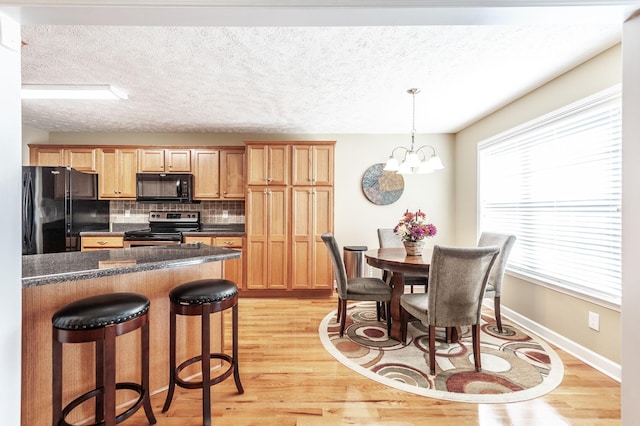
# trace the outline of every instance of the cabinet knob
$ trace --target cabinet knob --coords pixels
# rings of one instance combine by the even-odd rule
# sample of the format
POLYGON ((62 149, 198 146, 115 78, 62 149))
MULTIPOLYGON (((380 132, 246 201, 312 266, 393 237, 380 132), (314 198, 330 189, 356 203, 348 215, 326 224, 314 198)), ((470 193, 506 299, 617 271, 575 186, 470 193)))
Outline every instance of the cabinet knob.
POLYGON ((271 182, 272 180, 273 179, 269 177, 265 180, 267 180, 267 182, 271 182))

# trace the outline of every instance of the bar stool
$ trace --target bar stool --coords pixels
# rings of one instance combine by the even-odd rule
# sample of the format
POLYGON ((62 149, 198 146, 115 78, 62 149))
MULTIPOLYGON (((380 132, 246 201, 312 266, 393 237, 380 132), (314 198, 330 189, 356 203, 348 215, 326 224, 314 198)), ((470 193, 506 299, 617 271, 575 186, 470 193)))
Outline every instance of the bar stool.
POLYGON ((149 424, 155 424, 156 420, 152 411, 149 392, 149 335, 148 312, 150 305, 149 299, 142 295, 133 293, 112 293, 81 299, 64 306, 53 315, 52 364, 53 379, 52 394, 52 422, 53 426, 68 425, 66 418, 69 413, 85 401, 95 397, 95 425, 113 426, 127 419, 143 405, 149 424), (63 343, 96 342, 95 367, 95 389, 81 395, 62 408, 63 343), (133 331, 141 327, 141 384, 128 382, 116 383, 116 337, 133 331), (140 398, 133 405, 121 414, 116 415, 116 390, 125 389, 136 392, 140 398))
POLYGON ((202 388, 203 396, 203 425, 210 426, 211 420, 210 387, 223 381, 233 373, 236 387, 240 395, 244 393, 238 370, 238 289, 234 282, 223 279, 203 279, 179 285, 169 292, 170 304, 170 374, 168 392, 162 412, 166 412, 170 407, 176 384, 182 388, 193 389, 202 388), (176 315, 201 316, 201 354, 187 360, 176 366, 176 315), (232 355, 221 353, 211 353, 210 330, 210 314, 223 311, 232 307, 232 355), (197 362, 201 362, 202 381, 197 382, 180 379, 180 372, 188 366, 197 362), (216 377, 211 378, 210 359, 219 359, 228 364, 228 368, 216 377))

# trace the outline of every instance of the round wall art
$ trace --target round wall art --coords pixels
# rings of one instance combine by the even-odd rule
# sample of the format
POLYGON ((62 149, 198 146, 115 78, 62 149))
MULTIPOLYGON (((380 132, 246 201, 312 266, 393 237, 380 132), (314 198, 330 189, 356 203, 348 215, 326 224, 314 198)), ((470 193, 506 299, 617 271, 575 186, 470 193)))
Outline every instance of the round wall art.
POLYGON ((386 205, 391 204, 398 200, 402 194, 404 189, 404 180, 402 175, 392 172, 383 170, 384 164, 379 163, 373 165, 367 169, 362 178, 362 188, 364 193, 368 200, 377 205, 386 205))

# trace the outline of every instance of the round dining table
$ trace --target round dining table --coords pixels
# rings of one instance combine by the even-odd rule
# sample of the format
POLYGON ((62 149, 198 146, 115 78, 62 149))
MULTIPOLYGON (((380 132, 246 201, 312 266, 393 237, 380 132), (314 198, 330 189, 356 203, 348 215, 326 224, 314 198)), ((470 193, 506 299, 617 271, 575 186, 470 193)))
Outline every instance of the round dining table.
POLYGON ((404 248, 381 248, 365 251, 365 257, 366 261, 369 265, 383 270, 392 271, 390 284, 392 287, 391 310, 392 321, 390 337, 401 342, 400 303, 400 298, 404 291, 404 274, 419 275, 424 275, 428 276, 432 253, 432 249, 428 248, 424 249, 421 256, 408 256, 404 248))

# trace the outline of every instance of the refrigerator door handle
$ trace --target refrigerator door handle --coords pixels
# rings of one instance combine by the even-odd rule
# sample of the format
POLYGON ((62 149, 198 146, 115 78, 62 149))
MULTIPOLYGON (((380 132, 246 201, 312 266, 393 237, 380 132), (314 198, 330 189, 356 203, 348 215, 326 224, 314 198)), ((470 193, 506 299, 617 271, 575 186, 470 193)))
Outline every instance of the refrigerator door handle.
POLYGON ((23 255, 26 247, 27 253, 31 253, 34 243, 34 200, 33 177, 31 173, 26 173, 23 177, 22 221, 23 231, 23 255))

